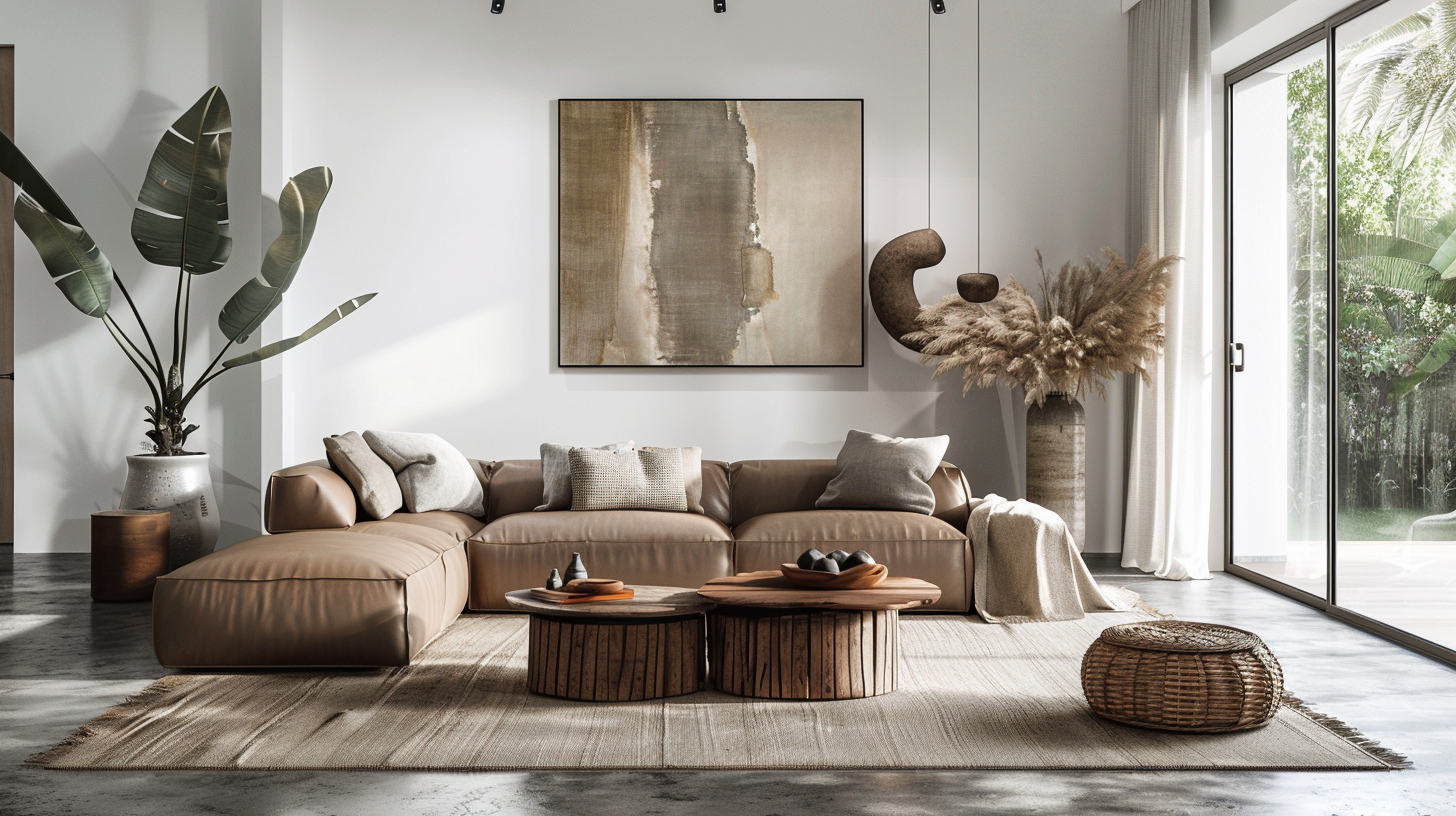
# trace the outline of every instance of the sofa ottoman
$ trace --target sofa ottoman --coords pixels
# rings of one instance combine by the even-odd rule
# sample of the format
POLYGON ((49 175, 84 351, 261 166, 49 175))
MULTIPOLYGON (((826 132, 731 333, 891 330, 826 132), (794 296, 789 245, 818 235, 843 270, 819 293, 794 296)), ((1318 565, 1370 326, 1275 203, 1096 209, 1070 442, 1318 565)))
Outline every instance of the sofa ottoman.
MULTIPOLYGON (((154 646, 159 663, 170 668, 256 668, 294 666, 345 667, 403 666, 461 614, 469 582, 463 541, 426 524, 384 521, 346 531, 308 531, 266 536, 234 544, 159 578, 153 600, 154 646)), ((429 518, 438 514, 420 514, 415 518, 449 526, 459 520, 429 518)))

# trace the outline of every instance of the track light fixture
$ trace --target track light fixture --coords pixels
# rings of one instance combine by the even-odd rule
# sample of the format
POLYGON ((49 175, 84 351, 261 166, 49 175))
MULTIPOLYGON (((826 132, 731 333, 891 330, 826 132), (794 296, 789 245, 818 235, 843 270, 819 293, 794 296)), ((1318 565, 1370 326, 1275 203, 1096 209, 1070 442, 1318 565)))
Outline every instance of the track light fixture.
POLYGON ((724 13, 726 10, 726 0, 714 0, 713 6, 715 13, 724 13))
POLYGON ((946 12, 946 8, 944 0, 930 0, 930 3, 932 11, 937 14, 943 14, 946 12))
POLYGON ((492 0, 490 12, 494 14, 502 14, 504 8, 505 0, 492 0))

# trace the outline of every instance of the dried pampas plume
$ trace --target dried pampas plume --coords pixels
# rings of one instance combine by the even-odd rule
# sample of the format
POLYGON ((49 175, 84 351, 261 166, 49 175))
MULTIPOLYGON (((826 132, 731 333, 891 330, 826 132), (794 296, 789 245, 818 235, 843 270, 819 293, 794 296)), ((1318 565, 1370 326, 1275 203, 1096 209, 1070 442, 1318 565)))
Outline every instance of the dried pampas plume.
POLYGON ((1155 256, 1152 248, 1144 244, 1131 267, 1113 250, 1104 248, 1105 267, 1088 257, 1081 265, 1064 264, 1057 275, 1048 274, 1038 248, 1036 260, 1041 271, 1043 300, 1040 306, 1012 276, 993 301, 978 305, 952 295, 919 313, 921 329, 904 339, 924 344, 922 363, 940 356, 934 376, 961 368, 966 392, 973 386, 988 387, 999 382, 1024 388, 1027 403, 1043 404, 1048 394, 1066 393, 1078 396, 1094 391, 1099 395, 1105 394, 1104 380, 1120 372, 1136 373, 1147 383, 1152 382, 1146 364, 1161 351, 1166 338, 1161 313, 1177 256, 1155 256))

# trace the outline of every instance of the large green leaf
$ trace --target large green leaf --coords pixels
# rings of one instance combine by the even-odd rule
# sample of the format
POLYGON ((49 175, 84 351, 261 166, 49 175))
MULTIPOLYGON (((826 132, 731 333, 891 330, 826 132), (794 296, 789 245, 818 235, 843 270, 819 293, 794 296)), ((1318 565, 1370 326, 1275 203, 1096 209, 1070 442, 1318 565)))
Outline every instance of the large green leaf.
POLYGON ((141 254, 152 264, 182 268, 193 274, 204 274, 222 268, 231 252, 231 240, 228 236, 227 175, 231 142, 231 121, 228 103, 219 87, 211 88, 163 136, 156 149, 138 197, 140 205, 134 212, 132 236, 141 254))
POLYGON ((316 323, 300 335, 273 343, 246 354, 225 361, 222 366, 226 369, 257 362, 276 356, 305 342, 341 320, 375 297, 376 293, 370 293, 352 299, 342 304, 324 318, 316 323))
POLYGON ((263 261, 260 275, 246 282, 229 300, 219 314, 219 327, 227 339, 241 343, 246 340, 277 307, 294 279, 314 233, 318 213, 332 185, 332 173, 327 167, 314 167, 291 178, 280 194, 279 205, 283 231, 270 247, 263 261))
POLYGON ((1443 280, 1430 266, 1396 258, 1376 257, 1361 259, 1355 273, 1358 277, 1375 286, 1406 291, 1424 295, 1438 302, 1449 305, 1456 305, 1456 279, 1443 280))
POLYGON ((1448 363, 1456 350, 1456 327, 1451 327, 1438 338, 1420 362, 1417 363, 1411 373, 1395 379, 1392 394, 1396 397, 1404 396, 1448 363))
POLYGON ((75 308, 92 317, 103 317, 109 309, 112 268, 109 261, 89 235, 82 227, 67 222, 50 213, 27 193, 22 193, 16 201, 15 220, 35 247, 54 282, 75 308))
POLYGON ((1354 235, 1342 235, 1339 240, 1338 257, 1345 259, 1376 257, 1395 257, 1428 265, 1439 250, 1435 247, 1406 238, 1396 236, 1376 234, 1356 234, 1354 235))
POLYGON ((80 227, 79 220, 29 160, 4 133, 0 133, 0 173, 6 176, 19 188, 29 195, 34 202, 57 219, 73 226, 80 227))

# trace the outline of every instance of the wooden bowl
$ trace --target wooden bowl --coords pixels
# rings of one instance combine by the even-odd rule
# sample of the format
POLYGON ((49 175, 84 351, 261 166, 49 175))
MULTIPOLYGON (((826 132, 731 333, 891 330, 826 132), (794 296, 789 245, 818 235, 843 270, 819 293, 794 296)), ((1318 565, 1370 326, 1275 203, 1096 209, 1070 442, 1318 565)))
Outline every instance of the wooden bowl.
POLYGON ((782 564, 781 570, 785 578, 798 587, 809 589, 864 589, 878 586, 888 575, 888 568, 883 564, 864 564, 836 573, 802 569, 793 564, 782 564))
POLYGON ((624 583, 619 580, 607 579, 588 578, 574 580, 568 583, 563 587, 563 591, 596 595, 618 593, 624 591, 624 583))

